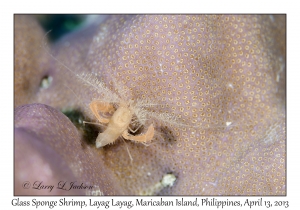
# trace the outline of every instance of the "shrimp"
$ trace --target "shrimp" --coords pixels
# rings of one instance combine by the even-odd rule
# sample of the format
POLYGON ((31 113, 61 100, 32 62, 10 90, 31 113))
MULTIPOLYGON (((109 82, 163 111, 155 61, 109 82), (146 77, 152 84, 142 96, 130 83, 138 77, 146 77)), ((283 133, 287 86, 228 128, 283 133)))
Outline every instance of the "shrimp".
POLYGON ((120 104, 117 110, 114 109, 113 105, 102 102, 98 100, 93 100, 90 105, 90 108, 97 119, 100 123, 104 124, 108 124, 106 130, 103 132, 98 134, 96 141, 96 149, 107 145, 108 144, 112 143, 116 140, 121 136, 125 139, 137 142, 146 143, 152 140, 154 133, 154 128, 153 124, 150 125, 146 133, 141 135, 134 136, 129 134, 128 129, 133 133, 135 133, 137 129, 133 131, 129 126, 133 118, 134 110, 131 105, 131 103, 128 104, 124 102, 120 103, 120 104), (100 116, 99 112, 106 113, 113 113, 110 119, 100 116))

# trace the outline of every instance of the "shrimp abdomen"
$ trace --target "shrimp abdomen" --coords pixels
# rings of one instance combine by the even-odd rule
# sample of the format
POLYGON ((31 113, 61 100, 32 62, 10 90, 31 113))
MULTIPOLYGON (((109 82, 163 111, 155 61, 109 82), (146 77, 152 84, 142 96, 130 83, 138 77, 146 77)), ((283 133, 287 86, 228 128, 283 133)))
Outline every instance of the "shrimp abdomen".
POLYGON ((119 136, 120 136, 122 132, 119 130, 114 129, 109 126, 103 133, 99 133, 97 138, 96 141, 96 148, 99 148, 111 143, 112 143, 116 140, 117 140, 119 136))

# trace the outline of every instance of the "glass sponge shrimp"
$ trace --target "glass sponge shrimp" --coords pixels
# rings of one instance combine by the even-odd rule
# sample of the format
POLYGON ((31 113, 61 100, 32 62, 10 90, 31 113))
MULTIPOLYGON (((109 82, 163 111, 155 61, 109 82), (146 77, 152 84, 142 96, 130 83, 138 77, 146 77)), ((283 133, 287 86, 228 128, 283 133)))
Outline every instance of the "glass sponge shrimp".
POLYGON ((149 118, 154 118, 162 122, 167 123, 180 125, 180 123, 176 121, 176 116, 168 113, 161 113, 148 110, 147 108, 152 107, 159 104, 149 102, 151 99, 133 99, 127 88, 121 85, 112 78, 115 91, 109 89, 104 84, 91 74, 82 74, 77 77, 85 83, 85 84, 98 93, 99 97, 92 100, 92 101, 88 106, 98 121, 100 125, 107 125, 106 129, 102 132, 98 134, 96 141, 96 147, 99 148, 115 142, 120 137, 134 142, 146 144, 152 140, 155 133, 155 129, 153 124, 150 124, 148 128, 144 134, 135 135, 138 130, 146 125, 149 118))
POLYGON ((150 125, 146 133, 138 136, 130 135, 128 132, 129 129, 133 133, 137 131, 130 128, 130 124, 132 120, 134 112, 134 108, 133 108, 131 103, 128 104, 122 101, 116 111, 111 104, 104 103, 98 100, 93 100, 90 105, 90 108, 95 116, 99 122, 103 124, 107 124, 107 128, 103 132, 98 134, 96 141, 96 148, 99 148, 111 143, 112 143, 116 140, 121 136, 125 139, 130 140, 137 142, 146 143, 152 140, 154 133, 154 129, 153 124, 150 125), (100 116, 99 112, 106 113, 113 113, 110 119, 100 116))

